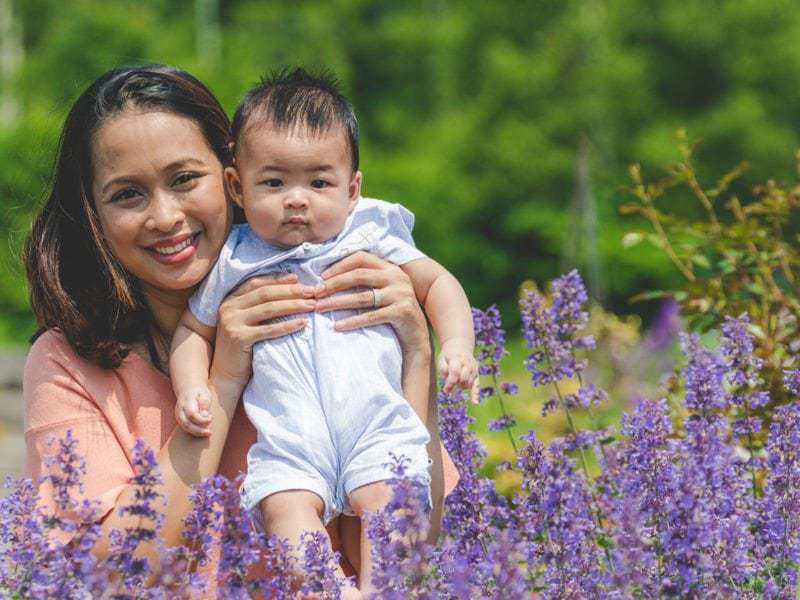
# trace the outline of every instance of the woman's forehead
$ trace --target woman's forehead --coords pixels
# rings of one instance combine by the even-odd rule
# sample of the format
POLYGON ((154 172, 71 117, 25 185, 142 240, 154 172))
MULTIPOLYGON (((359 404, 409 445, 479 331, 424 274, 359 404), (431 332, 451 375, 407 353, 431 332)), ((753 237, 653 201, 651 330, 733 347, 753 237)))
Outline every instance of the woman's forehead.
POLYGON ((129 109, 108 119, 95 133, 92 140, 93 163, 95 167, 95 175, 100 178, 106 173, 114 173, 122 170, 148 168, 162 168, 177 161, 192 159, 205 162, 216 158, 200 128, 192 119, 166 111, 129 109))

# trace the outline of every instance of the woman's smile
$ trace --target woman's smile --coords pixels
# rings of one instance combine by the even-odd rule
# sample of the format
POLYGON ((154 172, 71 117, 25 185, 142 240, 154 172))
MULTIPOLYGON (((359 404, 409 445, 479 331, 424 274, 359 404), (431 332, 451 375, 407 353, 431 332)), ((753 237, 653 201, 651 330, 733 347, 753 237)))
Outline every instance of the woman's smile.
POLYGON ((197 250, 200 233, 188 233, 157 242, 146 248, 153 253, 154 258, 163 264, 178 264, 190 259, 195 254, 197 250))

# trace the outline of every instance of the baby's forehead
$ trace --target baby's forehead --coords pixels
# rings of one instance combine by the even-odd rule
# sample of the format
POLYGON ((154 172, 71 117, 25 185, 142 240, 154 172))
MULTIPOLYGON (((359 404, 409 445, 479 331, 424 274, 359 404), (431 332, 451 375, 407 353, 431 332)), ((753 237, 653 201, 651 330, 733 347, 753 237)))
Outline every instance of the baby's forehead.
POLYGON ((341 124, 335 122, 324 126, 313 127, 301 122, 297 123, 279 123, 266 119, 251 118, 241 132, 234 148, 234 152, 238 160, 249 160, 258 159, 265 151, 280 152, 284 146, 290 146, 292 142, 300 141, 306 146, 314 147, 326 152, 332 160, 337 159, 350 161, 349 142, 346 128, 341 124))

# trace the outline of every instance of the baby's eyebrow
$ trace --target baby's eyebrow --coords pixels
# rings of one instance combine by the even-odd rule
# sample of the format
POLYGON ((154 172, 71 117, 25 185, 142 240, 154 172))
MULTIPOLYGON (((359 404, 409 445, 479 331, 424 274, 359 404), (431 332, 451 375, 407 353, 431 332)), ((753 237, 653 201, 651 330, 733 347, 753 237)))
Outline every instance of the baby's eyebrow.
POLYGON ((333 165, 327 164, 321 164, 319 165, 313 165, 305 169, 307 173, 308 172, 333 171, 334 169, 333 165))

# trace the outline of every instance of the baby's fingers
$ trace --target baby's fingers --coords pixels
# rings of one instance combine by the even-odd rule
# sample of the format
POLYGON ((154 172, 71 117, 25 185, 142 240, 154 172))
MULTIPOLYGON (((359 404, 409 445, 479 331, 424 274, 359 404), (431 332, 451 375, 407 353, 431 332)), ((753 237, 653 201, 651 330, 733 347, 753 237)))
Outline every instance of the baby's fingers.
POLYGON ((190 416, 185 409, 180 409, 176 414, 179 424, 184 431, 196 437, 208 437, 211 433, 211 432, 208 426, 210 423, 210 418, 206 424, 199 422, 195 422, 194 417, 190 416))
POLYGON ((445 380, 444 391, 449 392, 458 385, 462 367, 462 361, 457 358, 452 358, 447 361, 447 366, 448 372, 445 380))
POLYGON ((476 377, 471 387, 470 398, 473 404, 478 404, 480 401, 480 383, 479 378, 476 377))
POLYGON ((210 423, 210 419, 211 415, 210 411, 212 399, 210 391, 207 389, 203 389, 196 392, 195 399, 197 408, 197 412, 190 416, 195 417, 195 421, 199 421, 203 423, 210 423))

